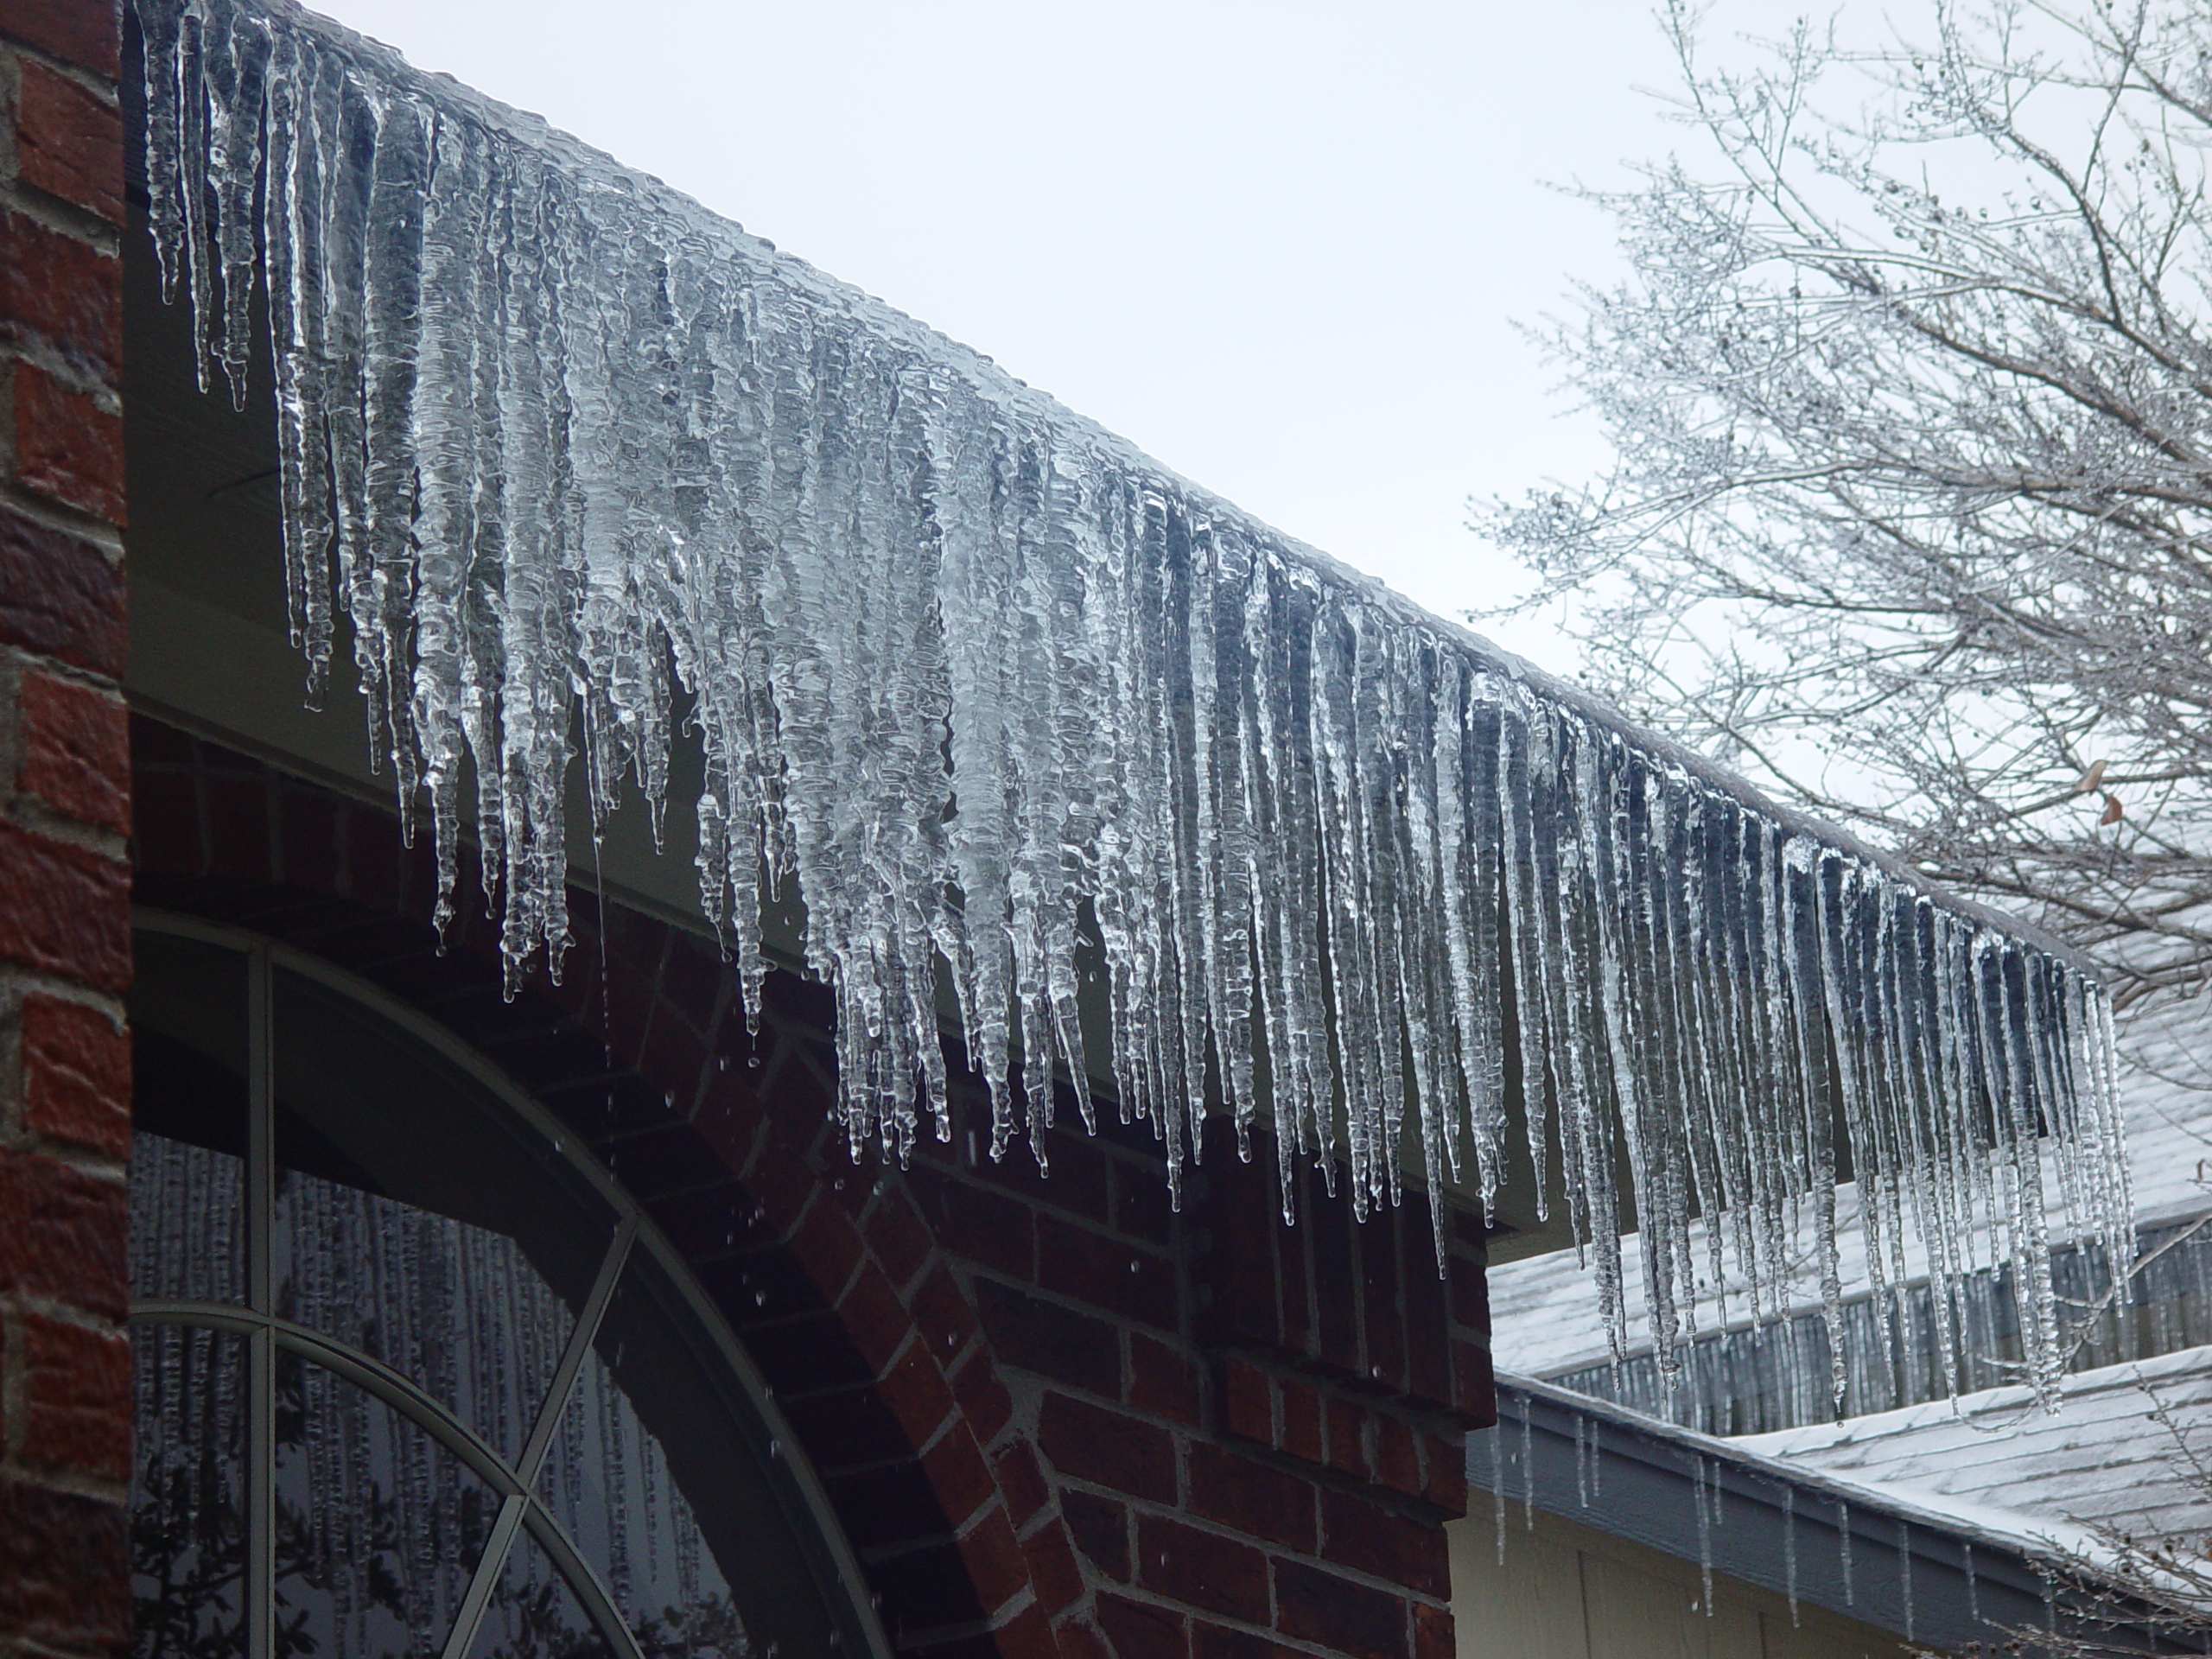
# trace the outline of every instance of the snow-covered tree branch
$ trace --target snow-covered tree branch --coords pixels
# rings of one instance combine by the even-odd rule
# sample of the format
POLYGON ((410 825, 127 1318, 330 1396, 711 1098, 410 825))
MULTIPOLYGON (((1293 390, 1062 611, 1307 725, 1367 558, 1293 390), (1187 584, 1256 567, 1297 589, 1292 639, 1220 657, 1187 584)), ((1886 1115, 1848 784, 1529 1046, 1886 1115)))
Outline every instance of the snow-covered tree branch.
POLYGON ((1676 3, 1668 16, 1684 71, 1681 111, 1696 145, 1627 192, 1590 194, 1617 215, 1634 276, 1617 289, 1585 288, 1580 315, 1545 335, 1616 441, 1618 462, 1598 484, 1497 506, 1480 524, 1539 574, 1534 605, 1570 597, 1599 690, 1827 815, 1854 820, 1941 880, 2028 912, 2101 955, 2124 1002, 2212 976, 2212 211, 2206 196, 2212 128, 2212 17, 2196 6, 1936 5, 1872 50, 1807 25, 1758 48, 1751 67, 1709 66, 1699 16, 1676 3))

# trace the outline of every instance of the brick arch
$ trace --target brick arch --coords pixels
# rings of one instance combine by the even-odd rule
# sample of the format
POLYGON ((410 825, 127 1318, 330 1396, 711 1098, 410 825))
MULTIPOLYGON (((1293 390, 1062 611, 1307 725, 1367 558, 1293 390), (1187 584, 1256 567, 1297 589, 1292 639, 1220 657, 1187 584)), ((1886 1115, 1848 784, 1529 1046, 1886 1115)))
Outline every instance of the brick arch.
POLYGON ((135 893, 140 902, 246 926, 337 963, 434 1018, 506 1069, 585 1140, 670 1236, 769 1379, 857 1552, 895 1649, 917 1655, 1090 1652, 1084 1632, 1052 1629, 1081 1592, 1084 1573, 1027 1443, 1013 1427, 1014 1406, 977 1316, 906 1180, 852 1165, 828 1114, 833 1084, 826 1001, 817 987, 779 975, 756 1038, 748 1033, 712 944, 665 923, 570 893, 577 942, 562 986, 537 976, 512 1003, 500 995, 497 933, 474 891, 459 893, 461 917, 440 952, 429 931, 428 857, 401 844, 396 819, 140 716, 132 725, 137 808, 135 893))
POLYGON ((264 931, 341 963, 440 1020, 505 1068, 584 1135, 679 1247, 768 1377, 849 1533, 898 1649, 919 1659, 1449 1659, 1452 1640, 1443 1520, 1465 1510, 1464 1430, 1492 1421, 1480 1224, 1452 1218, 1448 1280, 1438 1280, 1425 1200, 1358 1222, 1309 1184, 1295 1230, 1278 1225, 1271 1156, 1245 1166, 1216 1145, 1172 1212, 1160 1152, 1142 1130, 1054 1131, 1049 1182, 1026 1156, 979 1161, 981 1094, 957 1089, 953 1145, 925 1144, 906 1172, 852 1164, 829 1114, 834 1074, 827 994, 792 976, 776 976, 755 1045, 713 945, 687 930, 575 892, 568 982, 500 997, 494 932, 469 891, 445 953, 433 948, 429 854, 402 847, 392 816, 143 718, 134 726, 139 897, 264 931))

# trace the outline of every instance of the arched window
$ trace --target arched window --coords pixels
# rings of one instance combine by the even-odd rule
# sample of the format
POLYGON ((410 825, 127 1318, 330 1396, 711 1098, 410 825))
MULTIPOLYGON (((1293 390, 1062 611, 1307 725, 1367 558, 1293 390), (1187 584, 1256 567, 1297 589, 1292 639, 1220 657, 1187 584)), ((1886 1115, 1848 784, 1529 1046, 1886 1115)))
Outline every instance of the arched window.
POLYGON ((438 1656, 440 1659, 765 1659, 885 1651, 849 1554, 757 1374, 639 1208, 563 1128, 475 1054, 361 982, 286 947, 174 918, 142 917, 132 1012, 137 1060, 130 1239, 139 1436, 131 1523, 140 1655, 150 1659, 438 1656))

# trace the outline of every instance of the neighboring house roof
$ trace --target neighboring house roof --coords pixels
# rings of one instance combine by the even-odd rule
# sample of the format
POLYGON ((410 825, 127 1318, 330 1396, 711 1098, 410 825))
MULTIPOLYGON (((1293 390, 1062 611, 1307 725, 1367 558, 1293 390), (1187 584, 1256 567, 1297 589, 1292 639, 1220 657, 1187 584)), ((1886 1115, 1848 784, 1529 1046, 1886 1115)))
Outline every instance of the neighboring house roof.
POLYGON ((2004 1388, 1843 1421, 1742 1438, 1727 1445, 1805 1471, 1890 1490, 1935 1510, 1970 1516, 2024 1540, 2071 1538, 2085 1526, 2201 1550, 2212 1538, 2212 1491, 2190 1459, 2204 1446, 2208 1408, 2212 1408, 2212 1346, 2200 1346, 2068 1376, 2056 1410, 2041 1409, 2026 1388, 2004 1388))
POLYGON ((2171 997, 2132 1019, 2123 1039, 2120 1089, 2135 1208, 2139 1223, 2151 1224, 2212 1210, 2212 986, 2187 995, 2171 997))
MULTIPOLYGON (((2109 1565, 2113 1534, 2197 1554, 2212 1545, 2212 1491, 2203 1444, 2212 1409, 2212 1228, 2195 1225, 2212 1207, 2205 1180, 2212 1131, 2202 1001, 2175 1001, 2131 1034, 2132 1064, 2123 1084, 2135 1208, 2145 1242, 2171 1242, 2171 1250, 2139 1274, 2130 1324, 2139 1355, 2101 1364, 2093 1350, 2090 1367, 2065 1376, 2050 1410, 2025 1386, 2002 1386, 1828 1421, 1827 1398, 1755 1403, 1801 1426, 1721 1440, 1578 1391, 1582 1387, 1689 1421, 1713 1421, 1730 1387, 1748 1392, 1774 1384, 1761 1353, 1792 1332, 1716 1344, 1680 1394, 1658 1395, 1648 1357, 1613 1375, 1593 1292, 1568 1255, 1502 1263, 1492 1272, 1496 1354, 1502 1367, 1552 1375, 1548 1382, 1500 1375, 1502 1426, 1497 1446, 1514 1497, 1533 1484, 1536 1506, 1688 1559, 1700 1554, 1697 1491, 1715 1489, 1773 1517, 1794 1503, 1800 1595, 1902 1633, 1906 1621, 1899 1552, 1910 1555, 1918 1638, 1944 1646, 1993 1635, 1968 1626, 2041 1622, 2038 1560, 2109 1565), (1854 1596, 1840 1608, 1841 1504, 1852 1509, 1854 1596), (2023 1575, 2000 1592, 1988 1586, 2013 1570, 2023 1575), (1975 1561, 1976 1584, 1967 1595, 1966 1560, 1975 1561)), ((1772 1528, 1713 1526, 1704 1540, 1713 1570, 1773 1587, 1783 1547, 1772 1528)), ((1847 1309, 1852 1367, 1881 1370, 1872 1306, 1847 1309)), ((1844 1190, 1840 1234, 1847 1254, 1865 1260, 1855 1189, 1844 1190)), ((1910 1322, 1891 1331, 1932 1376, 1931 1332, 1910 1322)), ((1470 1478, 1489 1487, 1491 1451, 1471 1451, 1470 1478)), ((2061 1296, 2074 1267, 2061 1248, 2061 1296)), ((1975 1369, 2003 1370, 2002 1354, 1975 1369)), ((1818 1309, 1809 1288, 1797 1307, 1818 1309)))
MULTIPOLYGON (((1475 1490, 1704 1565, 1706 1569, 1943 1649, 2003 1643, 2005 1632, 2065 1618, 2064 1602, 2050 1594, 2050 1570, 2069 1560, 2095 1559, 2101 1541, 2090 1529, 1830 1471, 1745 1443, 1697 1433, 1535 1380, 1500 1374, 1498 1428, 1470 1440, 1467 1477, 1475 1490)), ((2101 1632, 2119 1650, 2176 1651, 2143 1626, 2101 1632)), ((1514 1516, 1500 1503, 1509 1559, 1514 1547, 1514 1516)))

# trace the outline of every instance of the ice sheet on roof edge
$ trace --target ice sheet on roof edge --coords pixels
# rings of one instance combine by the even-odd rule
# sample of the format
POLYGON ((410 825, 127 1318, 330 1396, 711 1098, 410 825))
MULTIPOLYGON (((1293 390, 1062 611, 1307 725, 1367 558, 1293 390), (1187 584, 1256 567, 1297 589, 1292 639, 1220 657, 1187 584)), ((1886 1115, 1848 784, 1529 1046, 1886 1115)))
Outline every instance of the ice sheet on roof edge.
POLYGON ((794 883, 838 1014, 839 1109, 852 1145, 905 1158, 925 1118, 948 1124, 935 989, 949 972, 972 1064, 988 1082, 996 1154, 1051 1122, 1050 1062, 1089 1077, 1076 1011, 1078 975, 1104 975, 1117 1103, 1160 1133, 1177 1189, 1210 1084, 1246 1137, 1264 1108, 1286 1179, 1300 1160, 1346 1168, 1355 1210, 1398 1200, 1401 1135, 1415 1134, 1431 1187, 1471 1174, 1487 1203, 1505 1160, 1507 1049, 1521 1056, 1535 1170, 1554 1155, 1617 1340, 1624 1340, 1618 1236, 1630 1198, 1648 1240, 1641 1290, 1662 1352, 1694 1325, 1694 1252, 1777 1293, 1803 1231, 1833 1265, 1834 1144, 1846 1139, 1872 1205, 1874 1274, 1915 1234, 1947 1274, 1979 1217, 2023 1263, 2024 1329, 2053 1328, 2044 1254, 2050 1227, 2124 1241, 2127 1216, 2103 993, 2078 964, 1928 893, 1861 848, 1802 821, 1200 491, 968 352, 573 141, 280 0, 137 0, 147 44, 150 214, 168 285, 189 294, 208 380, 243 391, 264 250, 292 628, 320 686, 341 615, 405 816, 428 809, 443 893, 454 882, 464 771, 474 772, 482 886, 500 910, 511 978, 567 943, 563 791, 575 702, 595 814, 632 772, 658 816, 666 787, 673 677, 691 695, 708 775, 699 811, 702 901, 757 1008, 764 883, 794 883), (2063 1214, 2043 1204, 2045 1160, 2056 1162, 2063 1214))

